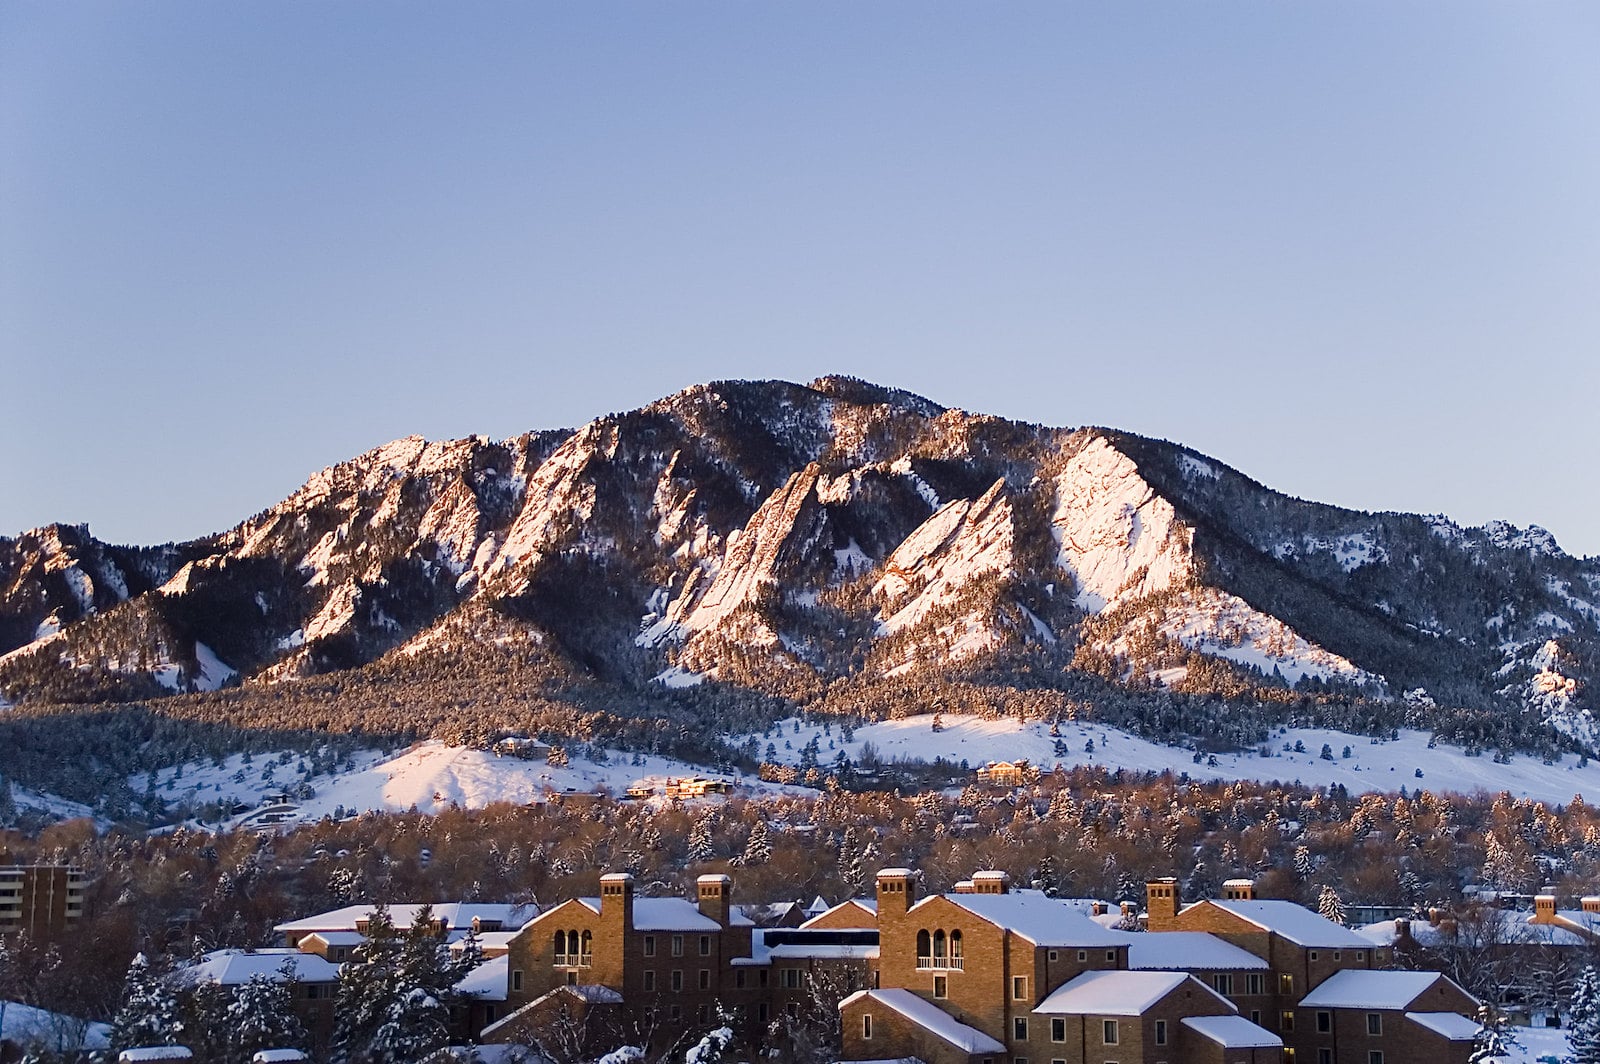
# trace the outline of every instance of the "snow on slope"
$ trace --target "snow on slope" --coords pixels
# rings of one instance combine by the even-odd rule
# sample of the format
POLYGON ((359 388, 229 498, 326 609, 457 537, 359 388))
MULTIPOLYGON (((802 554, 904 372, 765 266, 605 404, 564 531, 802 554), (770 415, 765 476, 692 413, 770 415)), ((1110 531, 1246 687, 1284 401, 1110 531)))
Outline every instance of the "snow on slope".
MULTIPOLYGON (((315 795, 291 802, 289 820, 305 822, 332 815, 342 806, 347 814, 371 810, 438 812, 453 805, 477 809, 496 802, 531 803, 542 801, 551 793, 588 793, 604 787, 619 796, 635 781, 711 774, 709 769, 669 758, 644 755, 636 766, 627 752, 611 752, 603 765, 573 754, 565 768, 427 740, 393 757, 371 750, 355 755, 354 767, 331 775, 304 776, 299 755, 256 754, 247 765, 242 754, 229 757, 220 766, 203 761, 157 771, 154 791, 168 802, 197 804, 230 800, 257 810, 270 795, 306 783, 315 795)), ((736 783, 747 793, 780 793, 791 789, 735 774, 717 774, 736 783)), ((130 776, 129 785, 138 794, 151 784, 146 773, 130 776)), ((260 820, 256 814, 245 814, 236 823, 260 820)))
POLYGON ((1052 530, 1059 547, 1059 562, 1077 580, 1077 605, 1096 614, 1121 601, 1153 593, 1184 581, 1192 571, 1192 530, 1178 521, 1175 509, 1146 482, 1133 462, 1103 438, 1097 438, 1072 457, 1055 480, 1052 530))
POLYGON ((887 597, 886 617, 880 621, 879 634, 895 633, 915 625, 931 611, 952 599, 977 576, 1011 569, 1014 563, 1013 546, 1014 526, 1011 507, 1004 495, 1004 481, 997 481, 978 501, 955 500, 939 509, 895 549, 885 563, 884 574, 872 590, 887 597))
MULTIPOLYGON (((1578 769, 1576 757, 1568 756, 1548 766, 1520 754, 1508 764, 1496 764, 1491 757, 1468 757, 1461 749, 1442 745, 1430 750, 1428 733, 1402 730, 1399 740, 1376 742, 1367 737, 1320 729, 1275 730, 1270 741, 1271 756, 1263 758, 1256 752, 1216 755, 1216 764, 1192 762, 1192 751, 1158 744, 1113 728, 1072 722, 1059 726, 1065 752, 1057 756, 1048 723, 943 714, 943 731, 933 732, 927 715, 857 727, 850 743, 843 742, 836 727, 827 735, 820 727, 790 719, 777 723, 772 734, 753 735, 762 749, 773 742, 777 761, 798 764, 800 751, 813 736, 818 737, 821 765, 831 764, 841 749, 858 764, 862 747, 870 742, 882 760, 909 758, 930 761, 939 756, 975 768, 990 761, 1025 759, 1047 771, 1055 766, 1099 765, 1114 770, 1183 772, 1197 780, 1247 780, 1296 782, 1311 786, 1342 784, 1352 792, 1384 792, 1424 788, 1437 792, 1510 791, 1514 796, 1565 804, 1576 794, 1600 795, 1600 762, 1578 769), (1319 755, 1323 744, 1331 745, 1334 760, 1323 760, 1319 755), (1339 756, 1348 744, 1352 758, 1339 756), (1292 751, 1298 741, 1305 752, 1292 751)), ((736 745, 752 736, 732 739, 736 745)))
MULTIPOLYGON (((1207 656, 1223 658, 1259 670, 1268 677, 1276 670, 1291 684, 1306 676, 1322 679, 1336 679, 1365 684, 1382 682, 1381 678, 1360 669, 1346 659, 1304 639, 1284 622, 1255 610, 1240 598, 1211 588, 1198 587, 1182 592, 1173 603, 1158 609, 1156 626, 1159 633, 1207 656)), ((1123 653, 1126 635, 1110 644, 1114 652, 1123 653)), ((1167 684, 1176 683, 1182 668, 1162 677, 1167 684)))

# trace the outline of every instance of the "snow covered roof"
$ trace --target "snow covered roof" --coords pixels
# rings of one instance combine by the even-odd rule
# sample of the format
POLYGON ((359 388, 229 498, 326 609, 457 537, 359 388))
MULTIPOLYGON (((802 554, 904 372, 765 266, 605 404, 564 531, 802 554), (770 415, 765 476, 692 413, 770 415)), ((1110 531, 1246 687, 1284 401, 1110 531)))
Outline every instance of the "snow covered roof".
POLYGON ((1220 1015, 1216 1016, 1188 1017, 1181 1020, 1182 1024, 1209 1040, 1225 1048, 1231 1049, 1283 1047, 1283 1042, 1281 1038, 1243 1017, 1236 1015, 1220 1015))
MULTIPOLYGON (((1533 924, 1527 911, 1490 909, 1474 913, 1469 919, 1458 921, 1454 936, 1445 926, 1430 924, 1426 919, 1412 919, 1409 924, 1410 935, 1417 944, 1426 947, 1435 947, 1449 944, 1453 941, 1516 944, 1536 944, 1562 947, 1585 948, 1593 944, 1583 933, 1561 924, 1533 924)), ((1387 920, 1365 925, 1357 931, 1376 945, 1391 946, 1397 941, 1396 920, 1387 920)))
POLYGON ((367 941, 367 936, 355 931, 330 931, 313 932, 308 938, 314 937, 331 946, 358 946, 367 941))
MULTIPOLYGON (((1189 974, 1149 971, 1110 970, 1086 972, 1064 984, 1044 999, 1033 1011, 1039 1014, 1140 1016, 1163 998, 1193 978, 1189 974)), ((1232 1009, 1232 1005, 1196 980, 1195 985, 1232 1009)))
POLYGON ((896 1012, 931 1034, 968 1053, 1004 1053, 1004 1045, 985 1033, 962 1023, 930 1002, 904 989, 859 990, 841 1001, 841 1008, 864 997, 874 1004, 880 1004, 896 1012))
POLYGON ((826 901, 818 894, 808 907, 803 911, 812 916, 828 911, 830 907, 826 901))
POLYGON ((1433 1032, 1438 1034, 1451 1041, 1473 1041, 1480 1026, 1476 1020, 1453 1012, 1407 1012, 1406 1018, 1433 1032))
POLYGON ((1401 1010, 1406 1008, 1444 976, 1437 972, 1342 970, 1321 983, 1302 999, 1303 1008, 1360 1008, 1379 1010, 1401 1010))
POLYGON ((1129 968, 1136 970, 1267 970, 1270 966, 1267 961, 1210 933, 1198 932, 1124 932, 1129 950, 1129 968))
POLYGON ((1369 939, 1296 903, 1282 900, 1214 900, 1201 903, 1213 905, 1303 947, 1340 949, 1347 948, 1367 949, 1374 945, 1369 939))
POLYGON ((426 1062, 447 1061, 472 1062, 476 1064, 530 1064, 543 1059, 531 1048, 514 1044, 485 1044, 470 1046, 449 1046, 426 1058, 426 1062))
MULTIPOLYGON (((695 904, 680 898, 636 898, 633 902, 633 928, 637 931, 716 931, 721 929, 717 922, 701 913, 695 904)), ((581 902, 597 913, 601 911, 601 901, 597 898, 581 898, 581 902)), ((737 926, 751 926, 751 922, 741 915, 736 919, 730 917, 730 924, 737 926)))
POLYGON ((118 1054, 118 1064, 148 1061, 188 1060, 194 1055, 188 1048, 180 1046, 162 1046, 158 1047, 144 1047, 125 1049, 118 1054))
POLYGON ((455 985, 455 990, 461 994, 485 1001, 506 1001, 509 979, 509 955, 504 955, 486 961, 473 969, 455 985))
POLYGON ((268 1049, 257 1051, 251 1058, 252 1064, 291 1064, 308 1060, 307 1056, 301 1050, 285 1048, 286 1049, 268 1049))
MULTIPOLYGON (((493 949, 507 949, 511 940, 518 934, 518 929, 486 932, 477 935, 477 940, 481 949, 487 952, 493 949)), ((464 948, 465 936, 451 939, 449 949, 453 952, 461 952, 464 948)))
POLYGON ((286 963, 292 967, 294 980, 303 983, 333 982, 338 979, 339 966, 328 961, 320 955, 285 949, 267 949, 252 951, 225 949, 205 954, 201 961, 185 970, 182 976, 191 983, 212 982, 226 986, 241 985, 258 975, 276 981, 281 978, 281 972, 286 963))
MULTIPOLYGON (((822 918, 849 907, 853 907, 862 910, 864 914, 875 917, 877 910, 876 899, 849 899, 835 906, 809 916, 807 920, 798 926, 802 928, 809 928, 822 918)), ((811 914, 812 910, 807 908, 806 912, 811 914)))
MULTIPOLYGON (((1012 892, 1003 894, 949 894, 941 896, 996 926, 1015 932, 1038 946, 1095 947, 1118 947, 1126 945, 1124 936, 1096 924, 1069 905, 1035 892, 1012 892)), ((912 907, 912 912, 934 899, 928 898, 912 907)))
MULTIPOLYGON (((538 913, 538 906, 530 904, 438 902, 432 904, 434 918, 445 921, 449 928, 462 929, 471 926, 475 918, 484 924, 493 923, 506 928, 517 928, 538 913)), ((359 923, 369 919, 376 906, 369 903, 363 903, 276 925, 275 930, 281 933, 298 933, 320 931, 354 931, 359 923)), ((401 930, 409 928, 422 903, 403 903, 388 906, 389 915, 396 928, 401 930)))

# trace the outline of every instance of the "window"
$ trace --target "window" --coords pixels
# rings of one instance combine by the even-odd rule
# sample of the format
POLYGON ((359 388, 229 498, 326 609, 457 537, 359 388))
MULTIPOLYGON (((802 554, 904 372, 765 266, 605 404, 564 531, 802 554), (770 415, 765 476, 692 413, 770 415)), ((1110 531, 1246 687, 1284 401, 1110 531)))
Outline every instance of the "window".
POLYGON ((758 986, 764 988, 768 986, 769 978, 768 980, 769 971, 766 967, 758 970, 758 986))
POLYGON ((1077 953, 1077 958, 1078 962, 1082 963, 1087 961, 1087 950, 1079 950, 1077 953))
POLYGON ((1250 1017, 1250 1021, 1257 1026, 1261 1025, 1261 1010, 1251 1010, 1250 1017))
POLYGON ((1062 1017, 1052 1017, 1051 1022, 1050 1033, 1051 1041, 1060 1043, 1065 1042, 1066 1038, 1065 1019, 1062 1017))
POLYGON ((1168 1032, 1167 1025, 1167 1020, 1155 1020, 1155 1044, 1159 1046, 1166 1045, 1168 1032))
POLYGON ((485 1017, 487 1021, 492 1022, 497 1018, 497 1007, 492 1004, 485 1006, 485 1017))
POLYGON ((1294 981, 1292 973, 1280 973, 1279 978, 1279 993, 1285 995, 1292 995, 1294 992, 1294 981))
POLYGON ((676 992, 683 990, 683 971, 674 969, 671 973, 671 989, 676 992))
POLYGON ((671 955, 675 957, 682 956, 684 947, 683 936, 680 934, 676 934, 671 937, 671 955))
POLYGON ((593 942, 592 931, 584 930, 581 936, 580 953, 576 963, 582 966, 591 966, 593 961, 593 942))
POLYGON ((514 991, 521 991, 523 987, 523 974, 522 970, 513 970, 511 974, 511 989, 514 991))
POLYGON ((917 967, 921 969, 931 969, 933 965, 931 938, 930 932, 924 929, 919 931, 917 935, 917 967))
POLYGON ((681 1006, 675 1004, 669 1007, 669 1016, 672 1021, 677 1021, 681 1020, 681 1006))
POLYGON ((1364 950, 1358 950, 1355 954, 1356 961, 1364 963, 1366 959, 1366 954, 1364 950))
POLYGON ((1382 1051, 1369 1051, 1368 1056, 1368 1064, 1384 1064, 1384 1055, 1382 1051))
POLYGON ((699 941, 700 956, 705 957, 711 955, 711 939, 709 935, 701 935, 699 941))
POLYGON ((1316 950, 1312 950, 1308 952, 1308 957, 1310 961, 1317 961, 1319 958, 1319 952, 1316 950))
POLYGON ((1117 958, 1116 950, 1107 950, 1105 958, 1107 962, 1115 962, 1117 958))
POLYGON ((948 997, 948 977, 940 975, 933 978, 933 995, 935 999, 943 999, 948 997))
POLYGON ((1103 1020, 1103 1042, 1107 1045, 1116 1045, 1119 1041, 1119 1036, 1118 1021, 1114 1020, 1103 1020))
POLYGON ((1294 1014, 1292 1010, 1283 1010, 1280 1015, 1280 1033, 1292 1033, 1294 1030, 1294 1014))
POLYGON ((1027 989, 1028 980, 1026 976, 1014 976, 1012 979, 1012 996, 1013 1000, 1021 1001, 1026 1000, 1028 996, 1027 989))
POLYGON ((643 982, 644 990, 653 992, 656 988, 656 972, 653 970, 645 970, 643 974, 643 982))
POLYGON ((1017 1041, 1026 1041, 1028 1038, 1028 1020, 1024 1017, 1013 1017, 1013 1039, 1017 1041))
POLYGON ((655 938, 652 934, 643 937, 643 956, 647 957, 651 957, 655 956, 656 948, 655 938))
POLYGON ((569 968, 565 973, 565 984, 571 986, 576 986, 578 974, 576 971, 569 968))
POLYGON ((938 968, 947 968, 947 938, 943 929, 935 931, 932 939, 933 957, 933 967, 938 968))
POLYGON ((1050 950, 1048 953, 1048 961, 1052 963, 1058 961, 1059 955, 1057 950, 1050 950))
POLYGON ((568 963, 567 934, 564 930, 559 930, 554 933, 553 962, 555 966, 563 966, 568 963))
POLYGON ((1017 1056, 1013 1058, 1013 1064, 1028 1064, 1028 1058, 1024 1056, 1017 1056))
POLYGON ((950 932, 950 940, 949 967, 953 969, 962 969, 964 965, 963 956, 963 937, 961 931, 957 929, 950 932))
POLYGON ((1333 956, 1333 960, 1336 962, 1341 961, 1342 957, 1342 951, 1334 951, 1333 956))
POLYGON ((1366 1016, 1366 1024, 1368 1036, 1381 1036, 1382 1032, 1382 1016, 1378 1013, 1368 1013, 1366 1016))
POLYGON ((799 1007, 797 1002, 789 1002, 786 1006, 786 1015, 792 1020, 797 1020, 799 1017, 799 1007))
POLYGON ((701 969, 699 972, 699 990, 710 990, 710 969, 701 969))
POLYGON ((865 1012, 862 1016, 862 1039, 867 1040, 872 1039, 872 1015, 865 1012))
POLYGON ((1247 974, 1246 978, 1247 994, 1259 996, 1265 993, 1264 988, 1264 977, 1260 972, 1247 974))
POLYGON ((782 987, 786 989, 798 989, 801 984, 801 970, 797 968, 787 968, 782 970, 782 987))
POLYGON ((1231 973, 1215 973, 1212 977, 1213 986, 1217 993, 1227 996, 1233 995, 1233 977, 1231 973))
POLYGON ((1318 1050, 1318 1064, 1333 1064, 1333 1050, 1325 1047, 1318 1050))
POLYGON ((1332 1029, 1331 1018, 1331 1012, 1323 1010, 1319 1010, 1316 1014, 1316 1029, 1318 1033, 1330 1033, 1332 1029))
POLYGON ((741 989, 745 988, 746 982, 746 972, 742 967, 735 970, 735 984, 736 988, 741 989))

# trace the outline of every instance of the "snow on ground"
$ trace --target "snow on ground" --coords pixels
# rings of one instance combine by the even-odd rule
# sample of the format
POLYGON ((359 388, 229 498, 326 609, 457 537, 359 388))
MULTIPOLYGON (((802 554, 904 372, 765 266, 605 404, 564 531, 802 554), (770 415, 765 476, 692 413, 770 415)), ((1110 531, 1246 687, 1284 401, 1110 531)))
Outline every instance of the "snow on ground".
POLYGON ((1518 1044, 1504 1060, 1508 1064, 1557 1064, 1568 1059, 1570 1044, 1565 1030, 1539 1027, 1519 1027, 1508 1028, 1518 1044))
POLYGON ((45 792, 39 792, 13 786, 12 791, 13 802, 19 811, 34 813, 60 820, 64 820, 94 817, 94 811, 88 806, 45 792))
POLYGON ((883 761, 904 758, 930 761, 939 756, 975 768, 988 762, 1024 758, 1043 769, 1097 764, 1113 770, 1187 772, 1192 779, 1300 782, 1311 786, 1341 784, 1353 792, 1396 791, 1401 787, 1465 793, 1508 790, 1515 796, 1565 804, 1576 794, 1600 795, 1600 761, 1580 769, 1571 755, 1548 766, 1529 756, 1515 755, 1510 764, 1496 764, 1490 756, 1469 757, 1459 748, 1442 744, 1430 750, 1428 732, 1402 730, 1399 740, 1374 742, 1371 738, 1322 729, 1275 730, 1270 741, 1271 757, 1262 758, 1258 751, 1215 755, 1216 764, 1193 762, 1190 750, 1158 744, 1113 728, 1069 722, 1059 726, 1062 754, 1056 754, 1048 723, 943 714, 943 731, 931 731, 932 716, 926 715, 858 727, 847 745, 835 721, 827 734, 820 724, 807 724, 790 717, 768 732, 734 738, 735 745, 755 737, 763 758, 797 765, 802 748, 817 735, 822 766, 830 764, 842 749, 858 764, 864 744, 871 743, 883 761), (1331 746, 1333 761, 1319 757, 1324 744, 1331 746), (1348 745, 1351 758, 1340 756, 1348 745))
POLYGON ((88 1049, 104 1049, 108 1046, 112 1030, 109 1024, 92 1022, 11 1001, 0 1001, 0 1040, 18 1045, 41 1045, 51 1048, 75 1049, 80 1047, 88 1049))
MULTIPOLYGON (((201 803, 232 800, 251 809, 232 820, 234 826, 249 827, 312 821, 337 813, 341 805, 347 815, 372 810, 438 812, 454 805, 477 809, 496 802, 532 803, 542 801, 551 793, 588 793, 604 788, 619 796, 634 782, 642 780, 662 787, 667 778, 713 774, 709 769, 670 758, 642 754, 638 765, 627 752, 607 752, 604 764, 571 753, 565 767, 427 740, 393 756, 370 750, 355 756, 354 766, 332 774, 306 776, 300 755, 255 754, 247 765, 242 754, 229 757, 220 765, 204 762, 156 772, 156 792, 167 801, 201 803), (308 798, 292 797, 295 787, 303 782, 315 792, 308 798), (288 802, 268 802, 286 790, 292 794, 288 802)), ((714 774, 736 784, 743 793, 774 794, 793 790, 735 774, 714 774)), ((146 773, 130 776, 129 785, 142 794, 149 783, 146 773)))

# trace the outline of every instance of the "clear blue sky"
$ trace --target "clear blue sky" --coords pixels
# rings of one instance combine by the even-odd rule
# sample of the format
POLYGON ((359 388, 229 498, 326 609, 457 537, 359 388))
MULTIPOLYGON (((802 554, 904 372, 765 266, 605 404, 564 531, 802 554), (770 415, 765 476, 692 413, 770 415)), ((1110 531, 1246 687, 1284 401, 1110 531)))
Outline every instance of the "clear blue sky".
POLYGON ((578 424, 711 378, 857 374, 970 409, 1061 425, 1107 424, 1192 444, 1287 492, 1346 505, 1544 524, 1572 552, 1600 554, 1600 4, 1578 3, 718 3, 8 3, 0 15, 0 534, 63 519, 117 541, 160 542, 221 529, 285 496, 316 469, 403 434, 452 437, 578 424))

